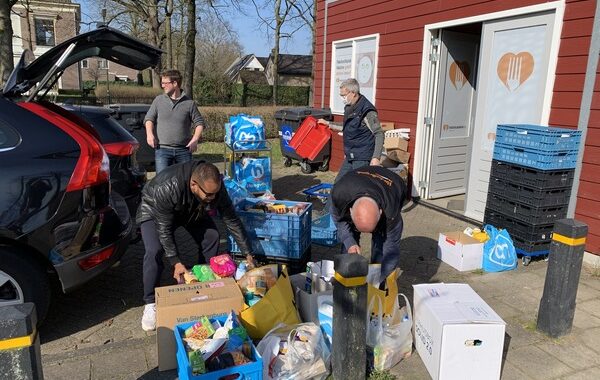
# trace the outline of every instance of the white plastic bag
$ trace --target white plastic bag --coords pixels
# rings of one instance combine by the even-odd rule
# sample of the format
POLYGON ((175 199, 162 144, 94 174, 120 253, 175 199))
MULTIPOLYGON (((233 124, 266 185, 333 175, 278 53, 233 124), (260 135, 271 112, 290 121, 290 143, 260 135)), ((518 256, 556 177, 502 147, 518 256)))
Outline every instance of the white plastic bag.
POLYGON ((403 297, 406 305, 400 308, 398 298, 395 300, 394 314, 389 317, 383 318, 381 311, 382 309, 382 302, 380 297, 378 296, 372 298, 368 308, 367 335, 367 345, 373 355, 373 368, 376 370, 386 370, 391 368, 405 358, 410 356, 412 352, 412 345, 413 341, 412 328, 413 321, 411 308, 408 299, 403 293, 398 294, 403 297), (378 312, 374 313, 376 299, 378 303, 378 312))
POLYGON ((288 326, 284 324, 280 324, 266 334, 256 347, 263 359, 263 379, 268 380, 276 379, 287 380, 303 380, 326 377, 328 373, 330 353, 325 343, 320 327, 311 322, 288 326))

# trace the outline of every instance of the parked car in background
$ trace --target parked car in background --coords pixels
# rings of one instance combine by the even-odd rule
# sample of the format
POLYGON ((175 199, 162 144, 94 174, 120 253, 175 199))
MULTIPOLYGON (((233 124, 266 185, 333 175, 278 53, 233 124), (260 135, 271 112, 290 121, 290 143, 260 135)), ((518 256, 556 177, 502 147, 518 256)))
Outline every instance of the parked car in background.
POLYGON ((45 94, 57 81, 67 67, 94 56, 111 60, 139 70, 156 65, 160 59, 161 51, 143 42, 108 27, 101 28, 82 34, 57 45, 29 64, 26 58, 32 54, 26 50, 3 88, 0 99, 0 306, 25 302, 35 302, 39 321, 43 320, 47 312, 51 297, 49 284, 54 276, 58 279, 64 292, 69 292, 108 269, 119 260, 127 248, 132 229, 132 221, 125 200, 115 191, 111 192, 109 159, 102 144, 100 134, 81 118, 61 107, 43 100, 45 94))
POLYGON ((98 132, 100 140, 109 158, 111 175, 110 180, 112 189, 124 197, 132 217, 134 217, 141 198, 141 191, 146 181, 146 171, 138 166, 137 155, 140 144, 137 139, 126 130, 112 117, 113 111, 104 107, 88 106, 62 105, 64 108, 82 118, 87 122, 98 132))
POLYGON ((150 107, 150 104, 111 104, 107 107, 115 111, 113 117, 129 132, 140 142, 140 147, 137 154, 138 164, 146 170, 151 171, 155 171, 155 152, 153 148, 147 144, 146 132, 144 124, 144 118, 150 107))

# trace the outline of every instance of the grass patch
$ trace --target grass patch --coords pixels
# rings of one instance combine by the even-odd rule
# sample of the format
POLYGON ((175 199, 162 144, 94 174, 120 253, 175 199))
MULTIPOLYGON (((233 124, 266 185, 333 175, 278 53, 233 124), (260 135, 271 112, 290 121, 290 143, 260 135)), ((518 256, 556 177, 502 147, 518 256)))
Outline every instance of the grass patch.
POLYGON ((389 372, 387 371, 373 371, 368 378, 370 380, 392 380, 397 379, 397 377, 389 372))
POLYGON ((485 273, 485 271, 483 269, 479 268, 480 269, 476 269, 470 272, 473 274, 480 275, 486 274, 485 273))
MULTIPOLYGON (((222 158, 225 152, 224 142, 218 142, 206 141, 199 145, 198 151, 195 155, 200 157, 203 155, 218 156, 219 154, 222 158)), ((275 166, 280 166, 283 161, 283 156, 281 152, 280 143, 280 138, 274 138, 272 139, 268 139, 271 145, 272 165, 275 166)), ((266 154, 266 152, 261 152, 261 156, 266 154)), ((228 153, 232 152, 229 149, 227 152, 228 153)))
POLYGON ((530 320, 523 326, 525 330, 527 330, 531 332, 536 332, 537 330, 537 321, 535 320, 530 320))

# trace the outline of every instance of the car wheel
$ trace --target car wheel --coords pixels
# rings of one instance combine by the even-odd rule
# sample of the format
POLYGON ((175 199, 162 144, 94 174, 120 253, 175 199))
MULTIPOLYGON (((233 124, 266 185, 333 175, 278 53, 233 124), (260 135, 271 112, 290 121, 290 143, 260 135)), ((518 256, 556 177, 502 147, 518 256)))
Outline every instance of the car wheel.
POLYGON ((29 257, 24 257, 25 253, 7 246, 0 246, 0 307, 8 305, 21 304, 25 302, 33 302, 36 306, 38 325, 43 321, 46 316, 50 302, 50 297, 49 278, 42 265, 29 257))

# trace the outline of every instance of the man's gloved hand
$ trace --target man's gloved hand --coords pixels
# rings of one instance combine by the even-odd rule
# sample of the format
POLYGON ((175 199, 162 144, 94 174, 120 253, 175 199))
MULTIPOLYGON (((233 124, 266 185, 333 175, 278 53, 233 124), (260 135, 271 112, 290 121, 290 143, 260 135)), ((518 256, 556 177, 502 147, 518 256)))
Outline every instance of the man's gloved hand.
POLYGON ((177 263, 174 266, 173 278, 176 280, 178 284, 184 283, 184 275, 187 271, 186 267, 181 263, 177 263))

